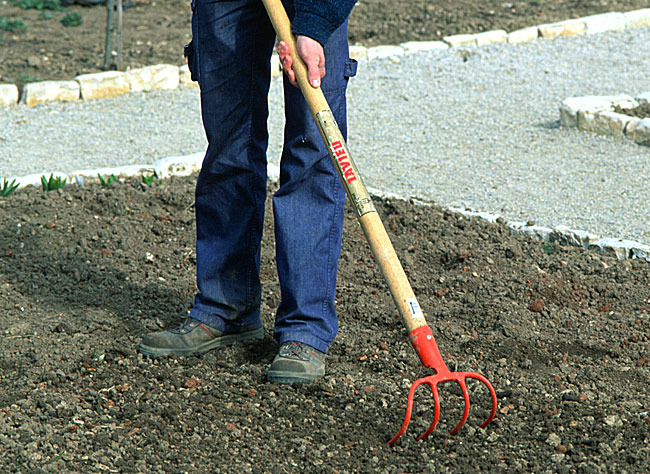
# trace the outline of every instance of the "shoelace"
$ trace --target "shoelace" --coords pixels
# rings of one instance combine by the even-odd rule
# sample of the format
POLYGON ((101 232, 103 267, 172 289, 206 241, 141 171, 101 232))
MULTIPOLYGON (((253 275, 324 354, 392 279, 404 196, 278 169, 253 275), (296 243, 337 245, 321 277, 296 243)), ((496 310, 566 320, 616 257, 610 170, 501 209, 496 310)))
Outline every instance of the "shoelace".
POLYGON ((198 321, 194 319, 187 318, 178 328, 172 329, 169 331, 172 333, 183 334, 188 332, 198 325, 198 321))
POLYGON ((296 341, 293 341, 287 344, 282 347, 282 356, 287 357, 294 356, 299 359, 305 361, 309 361, 309 356, 306 349, 301 343, 296 341))

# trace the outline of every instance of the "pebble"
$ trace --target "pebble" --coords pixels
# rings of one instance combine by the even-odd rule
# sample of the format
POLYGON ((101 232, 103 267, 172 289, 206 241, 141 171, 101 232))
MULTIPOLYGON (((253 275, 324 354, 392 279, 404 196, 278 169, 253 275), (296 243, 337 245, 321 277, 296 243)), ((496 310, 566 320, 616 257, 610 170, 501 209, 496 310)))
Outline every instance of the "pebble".
POLYGON ((561 438, 555 433, 550 433, 546 441, 546 443, 553 447, 554 447, 558 446, 561 442, 561 438))

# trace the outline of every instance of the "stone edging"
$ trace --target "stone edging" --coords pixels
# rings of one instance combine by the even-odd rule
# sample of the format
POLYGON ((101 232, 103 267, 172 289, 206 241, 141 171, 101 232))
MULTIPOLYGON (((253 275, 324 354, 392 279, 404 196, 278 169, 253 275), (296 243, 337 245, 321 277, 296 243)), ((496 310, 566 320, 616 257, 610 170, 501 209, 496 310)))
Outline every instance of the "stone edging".
MULTIPOLYGON (((115 71, 81 75, 69 81, 47 81, 25 84, 21 96, 15 84, 0 84, 0 106, 12 106, 19 103, 32 106, 45 102, 56 101, 92 100, 98 98, 108 98, 132 92, 172 89, 180 87, 196 87, 196 83, 191 81, 187 65, 179 66, 161 64, 121 72, 115 71)), ((650 8, 624 12, 611 12, 553 23, 528 27, 508 33, 504 30, 496 30, 474 34, 463 34, 444 37, 442 41, 407 42, 397 46, 380 46, 368 48, 361 46, 350 46, 350 56, 356 59, 372 59, 384 57, 393 57, 425 50, 446 49, 450 47, 479 46, 496 43, 520 43, 542 38, 548 39, 571 35, 593 34, 608 31, 617 31, 650 26, 650 8)), ((275 54, 272 59, 272 76, 280 75, 280 66, 278 58, 275 54)))
MULTIPOLYGON (((483 212, 474 211, 467 208, 449 207, 449 211, 468 217, 477 217, 491 223, 497 223, 506 225, 514 232, 551 243, 556 242, 563 245, 579 246, 589 250, 594 250, 606 255, 613 256, 620 260, 640 258, 650 262, 650 245, 643 244, 635 241, 608 237, 603 238, 586 231, 572 229, 563 225, 559 225, 553 228, 545 227, 521 221, 509 221, 500 215, 483 212)), ((392 199, 409 200, 406 197, 372 188, 367 188, 371 195, 385 199, 392 199)), ((421 205, 428 205, 428 203, 411 198, 411 201, 421 205)))
POLYGON ((614 112, 615 107, 628 108, 635 108, 642 104, 650 102, 650 91, 638 95, 634 98, 628 95, 622 94, 611 96, 592 96, 572 97, 565 99, 559 107, 560 119, 560 125, 568 127, 576 127, 581 130, 598 133, 604 135, 608 135, 628 138, 639 144, 650 145, 650 118, 642 119, 614 112))
MULTIPOLYGON (((586 231, 574 230, 564 226, 549 228, 518 221, 508 221, 501 216, 484 212, 478 212, 463 208, 453 208, 449 211, 469 217, 478 217, 492 223, 501 223, 506 225, 513 231, 548 242, 556 242, 567 245, 579 246, 616 257, 620 260, 640 258, 650 262, 650 246, 635 241, 613 238, 601 238, 586 231)), ((175 176, 187 176, 200 170, 204 156, 203 152, 188 155, 171 157, 159 160, 151 165, 132 165, 119 167, 103 168, 76 171, 69 174, 56 172, 51 175, 65 179, 67 183, 83 186, 88 182, 99 183, 98 174, 105 178, 113 174, 119 179, 155 174, 159 179, 175 176)), ((42 174, 33 174, 15 178, 20 187, 41 185, 42 174)), ((367 188, 370 194, 379 198, 407 200, 410 198, 372 188, 367 188)), ((268 179, 273 182, 279 182, 279 169, 278 165, 268 164, 268 179)), ((428 204, 412 198, 417 204, 426 205, 428 204)))

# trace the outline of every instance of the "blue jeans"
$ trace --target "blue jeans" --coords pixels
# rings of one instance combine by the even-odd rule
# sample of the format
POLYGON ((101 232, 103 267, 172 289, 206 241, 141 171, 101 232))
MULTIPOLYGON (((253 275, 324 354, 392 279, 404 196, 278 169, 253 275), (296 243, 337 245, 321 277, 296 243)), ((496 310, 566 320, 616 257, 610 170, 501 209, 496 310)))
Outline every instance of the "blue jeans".
MULTIPOLYGON (((194 0, 192 22, 193 38, 190 50, 190 67, 200 86, 202 118, 208 141, 208 147, 196 187, 197 255, 197 294, 190 316, 223 331, 233 333, 248 331, 260 327, 260 253, 266 194, 268 133, 267 129, 270 62, 275 40, 275 33, 260 0, 194 0)), ((285 116, 284 144, 280 168, 280 186, 273 198, 277 268, 281 289, 281 302, 276 314, 274 335, 279 344, 292 340, 303 342, 325 352, 337 334, 338 324, 334 303, 338 257, 340 253, 345 194, 322 139, 300 91, 284 80, 285 116)), ((348 58, 347 24, 343 24, 332 36, 325 48, 326 70, 322 88, 344 136, 347 132, 345 94, 348 78, 355 73, 356 63, 348 58)), ((287 12, 292 18, 293 4, 286 3, 287 12)))

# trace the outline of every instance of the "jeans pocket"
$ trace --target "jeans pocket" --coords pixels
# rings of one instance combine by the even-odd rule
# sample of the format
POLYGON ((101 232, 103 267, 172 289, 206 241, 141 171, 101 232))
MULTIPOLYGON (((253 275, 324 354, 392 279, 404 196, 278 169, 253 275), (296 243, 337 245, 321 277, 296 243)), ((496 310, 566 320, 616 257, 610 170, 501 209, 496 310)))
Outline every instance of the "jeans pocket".
POLYGON ((189 43, 184 46, 184 57, 186 58, 192 81, 198 81, 197 67, 197 63, 194 45, 193 39, 189 43))
POLYGON ((357 60, 349 58, 346 62, 344 69, 344 76, 347 80, 351 77, 353 77, 357 74, 357 70, 358 64, 357 60))

